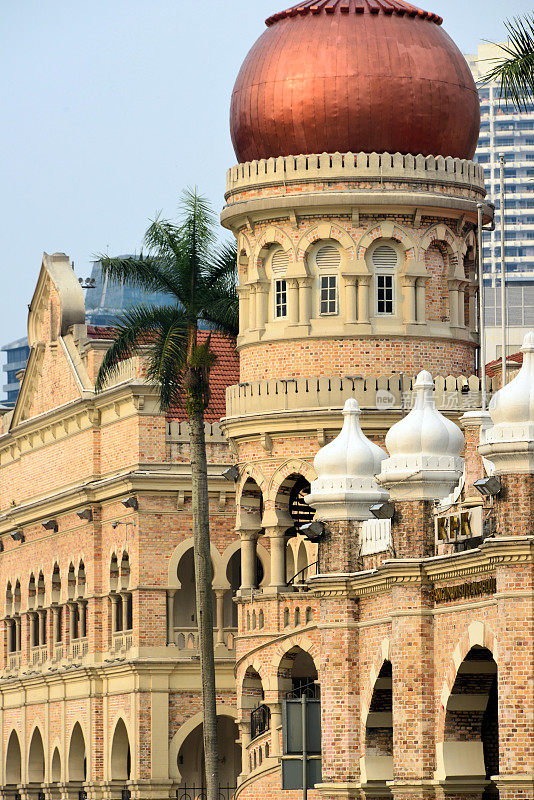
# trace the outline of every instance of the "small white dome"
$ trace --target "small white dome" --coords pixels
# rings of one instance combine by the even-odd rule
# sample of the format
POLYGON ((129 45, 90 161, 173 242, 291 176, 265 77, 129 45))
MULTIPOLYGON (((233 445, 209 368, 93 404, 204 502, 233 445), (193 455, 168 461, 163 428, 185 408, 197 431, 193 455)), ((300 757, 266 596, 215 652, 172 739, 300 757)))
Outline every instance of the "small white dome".
POLYGON ((493 426, 485 430, 485 441, 479 448, 481 454, 493 462, 497 474, 534 473, 534 332, 529 332, 524 338, 521 350, 524 354, 522 366, 515 378, 499 390, 492 399, 489 408, 493 426))
POLYGON ((448 495, 459 481, 463 471, 463 459, 461 455, 464 445, 464 437, 460 428, 449 420, 436 408, 433 391, 433 379, 429 372, 421 371, 414 385, 415 403, 410 413, 391 428, 386 437, 386 443, 390 456, 382 465, 379 482, 390 490, 395 499, 424 499, 439 500, 448 495))
POLYGON ((388 456, 380 447, 369 440, 361 430, 359 419, 361 412, 356 400, 351 398, 346 401, 343 411, 344 422, 341 432, 334 440, 323 447, 315 456, 314 465, 318 478, 311 484, 311 492, 305 501, 317 509, 316 518, 331 521, 345 519, 361 520, 371 518, 369 508, 372 504, 387 499, 387 493, 377 485, 374 477, 380 469, 380 464, 388 456))

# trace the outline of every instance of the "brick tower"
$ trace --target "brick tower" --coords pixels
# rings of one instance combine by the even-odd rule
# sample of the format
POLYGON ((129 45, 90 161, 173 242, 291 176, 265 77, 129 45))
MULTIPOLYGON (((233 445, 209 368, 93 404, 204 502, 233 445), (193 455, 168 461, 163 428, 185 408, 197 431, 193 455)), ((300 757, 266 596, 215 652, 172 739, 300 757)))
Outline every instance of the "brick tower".
MULTIPOLYGON (((491 219, 481 168, 472 163, 479 125, 478 96, 464 59, 441 27, 441 18, 399 0, 309 0, 267 19, 267 29, 246 57, 232 96, 231 127, 238 164, 229 171, 222 221, 237 236, 239 260, 240 330, 240 383, 227 391, 227 415, 222 424, 238 463, 236 532, 241 536, 241 587, 238 594, 237 691, 242 764, 237 798, 300 798, 303 792, 282 777, 284 703, 303 696, 322 703, 322 777, 310 762, 312 798, 473 796, 501 788, 498 727, 502 698, 494 556, 501 546, 493 499, 474 498, 473 479, 487 474, 477 451, 481 431, 467 415, 465 463, 458 413, 478 407, 476 244, 477 204, 482 204, 484 223, 491 219), (383 488, 376 484, 386 432, 404 418, 415 433, 407 446, 401 426, 392 433, 390 458, 382 463, 383 488), (368 507, 385 495, 394 502, 394 519, 373 519, 368 507), (317 545, 303 534, 314 515, 325 527, 317 545), (341 457, 338 437, 344 408, 348 451, 341 457)), ((517 545, 526 564, 529 539, 517 545)), ((510 542, 501 557, 513 561, 510 542)), ((532 623, 532 605, 522 619, 532 623)), ((531 760, 522 772, 532 774, 531 760)))

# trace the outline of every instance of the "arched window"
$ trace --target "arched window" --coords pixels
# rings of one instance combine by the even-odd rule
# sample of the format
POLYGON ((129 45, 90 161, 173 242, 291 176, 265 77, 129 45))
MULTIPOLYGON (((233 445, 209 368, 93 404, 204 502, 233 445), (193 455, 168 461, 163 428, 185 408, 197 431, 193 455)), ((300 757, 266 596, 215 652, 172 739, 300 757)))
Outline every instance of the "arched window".
POLYGON ((341 254, 338 248, 331 244, 323 244, 317 250, 315 256, 315 262, 319 278, 319 312, 321 316, 334 315, 339 314, 338 289, 338 275, 341 262, 341 254))
POLYGON ((395 315, 395 274, 398 263, 398 256, 397 252, 391 245, 381 244, 374 249, 371 258, 375 276, 375 309, 377 315, 395 315))
POLYGON ((287 294, 287 285, 286 274, 289 261, 289 255, 280 247, 275 249, 272 255, 270 265, 273 278, 273 292, 274 304, 273 313, 275 319, 283 319, 287 318, 288 311, 287 294))

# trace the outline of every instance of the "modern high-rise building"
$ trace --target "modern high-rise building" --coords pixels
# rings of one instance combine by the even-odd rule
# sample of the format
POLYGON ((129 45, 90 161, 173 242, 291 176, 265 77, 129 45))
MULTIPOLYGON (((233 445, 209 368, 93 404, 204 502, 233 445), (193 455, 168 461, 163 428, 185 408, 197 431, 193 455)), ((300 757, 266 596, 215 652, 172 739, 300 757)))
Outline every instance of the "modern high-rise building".
POLYGON ((20 382, 16 376, 21 370, 25 369, 30 350, 27 337, 24 337, 7 344, 2 347, 1 352, 6 353, 6 362, 2 368, 6 376, 6 381, 3 386, 5 397, 1 403, 7 406, 13 406, 17 399, 20 387, 20 382))
MULTIPOLYGON (((86 296, 86 321, 88 325, 103 326, 113 325, 117 317, 126 310, 141 304, 149 303, 158 304, 169 304, 169 296, 156 293, 147 292, 135 287, 124 285, 103 276, 100 261, 94 261, 90 281, 95 283, 92 287, 87 289, 86 296)), ((129 256, 118 256, 124 258, 129 256)))
POLYGON ((501 322, 500 281, 501 264, 500 153, 505 156, 505 259, 508 288, 507 293, 508 353, 518 351, 526 331, 534 325, 534 104, 529 103, 526 110, 521 110, 513 103, 501 99, 499 85, 495 83, 484 84, 483 79, 497 59, 505 55, 496 44, 481 43, 476 54, 465 56, 478 86, 481 106, 481 125, 479 142, 474 160, 484 167, 489 200, 496 204, 495 231, 485 234, 484 260, 487 277, 486 306, 488 360, 500 356, 502 351, 500 330, 501 322))

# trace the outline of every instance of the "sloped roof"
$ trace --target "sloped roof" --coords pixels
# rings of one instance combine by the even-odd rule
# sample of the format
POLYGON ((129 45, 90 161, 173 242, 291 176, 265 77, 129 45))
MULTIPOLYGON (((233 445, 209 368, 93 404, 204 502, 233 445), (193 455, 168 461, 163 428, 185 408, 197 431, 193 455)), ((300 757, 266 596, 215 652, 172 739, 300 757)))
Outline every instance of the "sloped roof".
MULTIPOLYGON (((217 354, 217 359, 211 371, 210 381, 211 397, 209 406, 205 413, 206 422, 217 422, 226 414, 226 388, 239 382, 239 359, 235 344, 235 340, 220 333, 212 332, 211 337, 211 348, 217 354)), ((87 333, 89 338, 97 340, 112 340, 115 334, 114 329, 110 327, 87 326, 87 333)), ((182 404, 168 411, 167 418, 181 420, 186 418, 185 408, 182 404)), ((204 341, 207 335, 206 331, 200 331, 198 337, 199 341, 204 341)))

